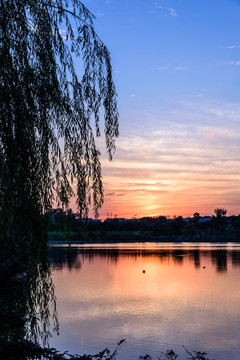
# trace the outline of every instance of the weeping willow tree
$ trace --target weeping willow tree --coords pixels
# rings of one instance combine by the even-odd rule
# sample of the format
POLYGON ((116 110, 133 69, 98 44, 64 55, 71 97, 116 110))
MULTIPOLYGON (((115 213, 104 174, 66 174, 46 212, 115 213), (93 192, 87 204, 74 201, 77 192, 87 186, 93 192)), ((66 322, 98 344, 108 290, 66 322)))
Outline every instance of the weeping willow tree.
POLYGON ((91 205, 96 216, 103 202, 103 190, 99 149, 96 145, 96 139, 100 134, 101 124, 100 112, 103 118, 103 131, 105 135, 106 149, 111 161, 115 146, 115 141, 118 134, 118 112, 109 51, 93 29, 94 17, 84 5, 78 0, 0 0, 0 108, 1 112, 0 127, 0 238, 21 241, 26 238, 29 243, 34 242, 42 237, 44 227, 40 216, 50 209, 55 202, 67 207, 74 190, 80 216, 86 216, 91 205))

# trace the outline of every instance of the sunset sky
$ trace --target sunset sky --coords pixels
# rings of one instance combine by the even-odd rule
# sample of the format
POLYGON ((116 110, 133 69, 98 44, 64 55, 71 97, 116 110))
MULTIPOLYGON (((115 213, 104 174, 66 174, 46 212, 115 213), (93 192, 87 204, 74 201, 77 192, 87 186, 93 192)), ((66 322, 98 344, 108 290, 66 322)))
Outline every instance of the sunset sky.
POLYGON ((153 215, 176 215, 191 216, 196 210, 202 215, 212 215, 216 207, 225 207, 228 211, 228 215, 240 213, 240 45, 240 0, 88 0, 83 3, 96 15, 95 28, 100 37, 104 41, 111 53, 115 84, 117 88, 120 119, 120 136, 117 142, 117 149, 113 161, 109 162, 103 148, 102 156, 105 202, 100 214, 101 219, 109 215, 129 218, 153 215))

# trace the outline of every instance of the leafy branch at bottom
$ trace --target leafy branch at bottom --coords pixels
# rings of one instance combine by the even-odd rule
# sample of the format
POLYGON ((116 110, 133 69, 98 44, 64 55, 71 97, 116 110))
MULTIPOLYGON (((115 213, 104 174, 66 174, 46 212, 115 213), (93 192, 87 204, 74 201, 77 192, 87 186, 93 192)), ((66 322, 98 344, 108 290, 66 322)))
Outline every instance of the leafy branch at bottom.
MULTIPOLYGON (((31 359, 62 360, 117 360, 117 355, 120 348, 122 344, 127 341, 123 338, 117 345, 116 349, 112 352, 107 348, 97 354, 93 355, 88 354, 80 355, 73 355, 68 352, 61 353, 54 348, 44 348, 27 340, 19 340, 15 342, 4 343, 4 344, 0 342, 0 356, 5 359, 9 358, 21 360, 31 359)), ((188 356, 187 360, 211 360, 206 357, 207 353, 199 351, 189 351, 184 345, 183 347, 188 356)), ((178 360, 178 354, 172 350, 168 350, 165 352, 161 352, 157 360, 178 360)), ((149 354, 139 357, 138 360, 154 360, 149 354)))
MULTIPOLYGON (((182 345, 182 346, 185 351, 190 357, 188 357, 188 360, 211 360, 205 356, 208 354, 206 352, 196 351, 189 351, 186 347, 182 345)), ((165 352, 161 352, 159 358, 158 356, 158 360, 177 360, 178 356, 179 355, 172 350, 168 350, 164 353, 165 352)), ((139 357, 139 360, 153 360, 153 358, 148 354, 139 357)))

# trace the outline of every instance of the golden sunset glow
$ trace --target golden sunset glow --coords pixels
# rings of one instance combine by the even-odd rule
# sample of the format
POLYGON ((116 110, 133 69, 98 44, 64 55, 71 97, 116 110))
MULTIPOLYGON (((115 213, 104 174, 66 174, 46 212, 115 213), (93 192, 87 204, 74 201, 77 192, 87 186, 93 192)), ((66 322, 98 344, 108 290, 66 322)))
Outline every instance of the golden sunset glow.
POLYGON ((187 217, 198 211, 201 216, 212 215, 216 207, 227 209, 227 215, 238 215, 240 211, 240 163, 239 150, 240 138, 239 63, 240 51, 238 27, 240 6, 237 1, 219 2, 200 1, 196 2, 171 0, 168 5, 166 3, 146 1, 139 2, 138 7, 132 1, 108 1, 102 6, 99 1, 93 0, 88 2, 90 9, 98 9, 102 16, 97 16, 96 26, 100 28, 112 55, 113 70, 118 96, 120 134, 116 144, 116 152, 112 162, 108 162, 104 141, 104 126, 102 126, 100 144, 105 200, 104 205, 100 213, 100 218, 104 219, 108 216, 128 218, 157 215, 182 216, 187 217), (104 16, 100 9, 104 7, 104 16), (219 12, 216 17, 216 6, 219 12))
MULTIPOLYGON (((240 141, 240 136, 237 129, 236 119, 240 119, 240 108, 233 111, 229 109, 227 105, 223 105, 220 113, 209 105, 208 113, 205 109, 205 123, 196 125, 170 122, 161 124, 162 130, 145 130, 145 134, 139 134, 144 129, 137 129, 138 135, 133 132, 129 135, 123 134, 117 141, 117 151, 113 161, 103 160, 103 174, 105 193, 105 202, 100 215, 105 218, 108 212, 113 216, 130 218, 134 216, 140 217, 157 215, 182 216, 192 216, 196 211, 202 215, 212 215, 216 207, 223 207, 227 209, 229 214, 239 215, 240 192, 239 188, 240 174, 237 148, 240 141)), ((192 117, 198 117, 199 113, 195 107, 192 117)), ((157 118, 149 128, 154 127, 158 123, 157 118)), ((179 119, 183 116, 179 109, 179 119)), ((189 118, 192 114, 184 115, 189 118)))

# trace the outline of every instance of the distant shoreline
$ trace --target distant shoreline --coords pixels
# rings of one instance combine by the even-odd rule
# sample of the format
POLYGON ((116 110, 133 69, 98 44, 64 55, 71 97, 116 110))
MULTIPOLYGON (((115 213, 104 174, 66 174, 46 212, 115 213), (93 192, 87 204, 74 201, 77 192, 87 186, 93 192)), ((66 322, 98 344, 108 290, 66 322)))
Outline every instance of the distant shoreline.
POLYGON ((179 240, 170 239, 172 240, 157 239, 153 240, 153 239, 136 240, 128 239, 117 240, 113 239, 114 240, 98 241, 90 241, 75 240, 71 241, 59 240, 48 240, 48 244, 51 245, 94 245, 111 244, 115 244, 130 243, 134 244, 139 243, 172 243, 178 244, 187 243, 191 244, 210 243, 214 244, 216 243, 221 244, 236 243, 240 245, 240 240, 224 240, 216 239, 212 240, 208 239, 198 241, 194 240, 185 239, 179 240))

